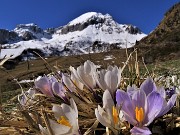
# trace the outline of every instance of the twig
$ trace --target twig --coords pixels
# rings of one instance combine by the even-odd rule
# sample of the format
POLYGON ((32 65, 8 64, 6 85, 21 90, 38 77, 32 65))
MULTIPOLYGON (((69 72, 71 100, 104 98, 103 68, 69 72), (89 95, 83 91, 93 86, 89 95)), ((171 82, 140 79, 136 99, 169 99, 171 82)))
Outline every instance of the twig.
POLYGON ((126 61, 124 64, 124 65, 121 70, 123 71, 127 64, 128 64, 129 60, 130 59, 132 55, 137 49, 133 49, 135 50, 132 52, 131 52, 126 61))
POLYGON ((150 75, 150 73, 144 61, 144 58, 142 56, 142 61, 146 70, 148 74, 149 77, 150 75))
POLYGON ((35 121, 34 121, 26 110, 24 110, 20 104, 17 104, 17 107, 25 118, 28 123, 32 129, 36 131, 37 132, 41 131, 39 129, 38 123, 37 125, 35 121))
POLYGON ((51 127, 50 126, 49 118, 48 118, 47 114, 44 109, 41 109, 41 111, 45 124, 50 135, 54 135, 54 134, 51 127))
POLYGON ((99 123, 99 121, 97 119, 94 123, 83 135, 88 135, 93 133, 97 127, 99 123))

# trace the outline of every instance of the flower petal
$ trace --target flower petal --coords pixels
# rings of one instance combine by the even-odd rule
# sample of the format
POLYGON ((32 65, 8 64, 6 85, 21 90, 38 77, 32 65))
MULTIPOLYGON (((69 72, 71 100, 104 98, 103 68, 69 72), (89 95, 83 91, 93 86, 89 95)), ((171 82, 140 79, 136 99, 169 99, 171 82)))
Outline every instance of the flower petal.
POLYGON ((54 97, 51 90, 51 84, 48 79, 47 77, 43 77, 39 79, 40 80, 35 81, 35 87, 40 89, 42 93, 50 97, 54 97))
POLYGON ((68 105, 66 104, 62 104, 61 106, 65 116, 66 116, 70 123, 74 128, 78 128, 78 124, 77 126, 78 121, 77 112, 68 105))
POLYGON ((148 129, 150 128, 144 127, 138 127, 134 126, 130 131, 133 135, 148 135, 152 134, 150 130, 148 129))
POLYGON ((91 88, 89 89, 95 88, 96 84, 96 82, 92 74, 86 74, 85 71, 84 66, 80 66, 77 68, 77 72, 79 76, 83 82, 81 83, 83 83, 89 88, 91 88))
POLYGON ((153 91, 157 89, 155 84, 152 79, 152 78, 149 77, 141 84, 140 89, 143 90, 146 94, 146 96, 153 91))
POLYGON ((138 108, 142 107, 144 110, 145 111, 146 110, 147 102, 146 96, 144 91, 142 90, 138 90, 133 94, 132 98, 132 102, 135 107, 140 107, 138 108))
POLYGON ((128 85, 127 90, 128 95, 131 97, 132 97, 132 96, 137 90, 136 86, 134 84, 132 87, 128 85))
POLYGON ((171 98, 169 100, 166 107, 162 110, 161 111, 158 115, 158 117, 159 117, 165 114, 174 106, 177 96, 177 94, 173 94, 171 98))
POLYGON ((158 91, 158 94, 159 92, 161 96, 165 99, 166 97, 166 92, 164 88, 165 87, 159 87, 157 91, 158 91))
POLYGON ((109 91, 107 90, 106 90, 103 95, 103 107, 107 113, 109 117, 110 115, 112 121, 113 118, 112 115, 112 107, 114 106, 114 102, 109 91))
POLYGON ((122 72, 120 67, 119 69, 116 65, 112 70, 113 74, 117 75, 118 80, 117 84, 117 88, 119 86, 121 79, 121 72, 122 72))
POLYGON ((76 113, 76 117, 78 117, 78 110, 75 102, 73 98, 71 98, 70 101, 71 107, 76 113))
POLYGON ((84 84, 80 82, 78 78, 75 76, 73 72, 71 72, 71 77, 70 77, 74 84, 81 90, 83 90, 84 84))
POLYGON ((63 85, 58 82, 53 82, 52 85, 52 90, 54 94, 59 96, 60 97, 65 100, 65 96, 66 98, 65 93, 65 89, 63 85))
POLYGON ((99 70, 99 75, 97 72, 95 78, 98 85, 102 90, 106 90, 107 88, 107 86, 104 80, 104 77, 106 72, 103 68, 100 72, 99 70))
POLYGON ((95 67, 94 63, 88 60, 84 63, 84 70, 86 74, 91 74, 91 71, 95 69, 92 69, 95 67))
POLYGON ((22 95, 18 95, 18 100, 21 105, 24 106, 26 105, 28 97, 27 99, 27 95, 26 97, 25 93, 20 94, 22 95))
POLYGON ((100 113, 96 107, 95 112, 95 114, 97 119, 102 125, 106 127, 110 127, 111 123, 112 122, 105 120, 108 118, 104 119, 104 118, 100 113))
POLYGON ((50 119, 49 118, 50 125, 52 129, 52 131, 53 131, 55 135, 62 135, 67 133, 72 129, 70 127, 60 124, 59 124, 56 122, 50 119))
POLYGON ((146 117, 144 123, 145 124, 147 125, 151 123, 153 120, 152 118, 154 118, 158 115, 162 108, 164 103, 164 98, 162 98, 160 94, 158 92, 154 91, 148 95, 147 100, 148 105, 148 109, 146 113, 146 117))
POLYGON ((82 83, 83 83, 83 81, 79 76, 77 72, 77 70, 75 70, 75 68, 71 66, 70 67, 71 75, 72 73, 75 77, 76 78, 82 83))
POLYGON ((112 73, 114 72, 108 71, 107 71, 104 77, 104 79, 108 89, 110 90, 112 95, 114 95, 114 93, 117 87, 118 81, 118 79, 117 74, 112 73))
POLYGON ((52 110, 54 113, 55 118, 58 120, 61 116, 65 116, 63 112, 62 107, 59 105, 53 105, 52 110))
POLYGON ((117 90, 116 95, 116 100, 118 105, 121 106, 122 106, 122 110, 126 113, 133 119, 135 119, 135 109, 129 96, 127 93, 121 90, 117 90))
POLYGON ((133 125, 137 125, 138 122, 133 118, 127 114, 127 113, 123 111, 124 117, 125 120, 129 122, 129 123, 133 125))
POLYGON ((71 92, 76 91, 76 87, 75 86, 70 79, 70 78, 67 74, 63 74, 62 77, 63 81, 66 86, 71 92))
POLYGON ((39 123, 39 128, 41 132, 42 135, 48 135, 48 131, 46 127, 42 127, 39 123))

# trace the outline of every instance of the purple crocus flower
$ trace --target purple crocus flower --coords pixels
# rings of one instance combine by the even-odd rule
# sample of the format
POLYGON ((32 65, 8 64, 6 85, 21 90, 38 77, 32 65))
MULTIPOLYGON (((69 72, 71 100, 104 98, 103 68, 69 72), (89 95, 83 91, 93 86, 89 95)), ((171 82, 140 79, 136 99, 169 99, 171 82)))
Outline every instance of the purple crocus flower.
POLYGON ((122 110, 124 114, 125 119, 131 124, 134 126, 131 130, 131 133, 134 134, 140 134, 147 135, 151 134, 151 132, 147 127, 154 119, 161 116, 165 114, 173 107, 176 100, 177 95, 175 94, 172 96, 168 102, 166 102, 165 97, 165 90, 161 88, 162 89, 157 89, 156 85, 155 84, 152 80, 151 78, 147 78, 142 84, 139 90, 137 88, 135 92, 133 92, 132 97, 127 93, 121 90, 117 90, 116 95, 116 100, 118 105, 122 105, 122 110))
POLYGON ((165 114, 173 107, 177 97, 177 94, 172 94, 171 97, 167 103, 166 98, 167 97, 166 92, 164 88, 165 87, 157 87, 155 83, 152 78, 149 77, 141 84, 140 89, 141 90, 143 90, 146 94, 147 97, 148 95, 149 94, 153 92, 153 91, 158 92, 161 96, 163 98, 164 102, 163 106, 164 106, 161 111, 158 115, 157 117, 163 116, 165 114))
POLYGON ((39 91, 40 89, 42 93, 49 97, 54 97, 52 90, 52 83, 54 79, 55 78, 48 78, 47 76, 43 76, 45 77, 42 77, 36 80, 35 83, 35 87, 39 89, 39 91))
POLYGON ((66 90, 62 83, 58 82, 53 82, 52 85, 52 89, 54 94, 58 96, 65 101, 67 100, 66 95, 65 94, 66 90))
POLYGON ((167 88, 165 89, 166 93, 167 96, 170 97, 174 94, 175 94, 176 88, 175 86, 171 88, 167 88))

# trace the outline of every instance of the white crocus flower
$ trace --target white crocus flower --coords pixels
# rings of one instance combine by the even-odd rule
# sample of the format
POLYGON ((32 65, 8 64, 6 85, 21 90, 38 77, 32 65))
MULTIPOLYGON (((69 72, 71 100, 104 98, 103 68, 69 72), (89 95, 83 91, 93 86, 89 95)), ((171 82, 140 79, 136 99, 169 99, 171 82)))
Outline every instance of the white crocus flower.
POLYGON ((112 95, 113 97, 116 90, 120 84, 121 76, 121 69, 116 66, 112 67, 113 66, 110 66, 106 69, 108 70, 104 70, 98 71, 100 72, 96 74, 96 81, 99 87, 103 90, 104 90, 108 89, 112 95))
POLYGON ((34 103, 33 99, 34 99, 36 91, 30 88, 29 90, 25 92, 23 90, 21 95, 18 95, 18 99, 19 103, 23 106, 30 105, 34 103))
POLYGON ((177 85, 177 78, 178 80, 177 75, 173 75, 171 78, 173 85, 177 85))
POLYGON ((98 104, 98 108, 95 109, 95 114, 97 119, 100 123, 106 127, 110 128, 114 133, 116 135, 118 134, 119 126, 119 120, 122 119, 123 116, 121 110, 120 113, 116 107, 115 108, 114 102, 109 91, 110 90, 105 90, 104 94, 103 95, 103 108, 101 108, 98 104))
MULTIPOLYGON (((54 115, 57 121, 51 120, 50 118, 50 126, 54 135, 79 135, 78 117, 78 112, 77 107, 73 99, 71 97, 70 102, 70 106, 66 104, 57 105, 53 105, 52 111, 54 112, 54 115)), ((48 130, 40 125, 39 124, 40 129, 42 133, 42 134, 46 135, 46 131, 48 130)))
POLYGON ((177 79, 177 81, 176 92, 179 96, 180 94, 180 79, 177 79))
POLYGON ((170 88, 171 86, 171 77, 169 76, 165 79, 165 83, 166 87, 170 88))
POLYGON ((62 80, 63 82, 66 86, 71 92, 76 91, 76 86, 75 86, 70 78, 71 77, 67 74, 62 74, 62 80))
POLYGON ((39 128, 41 132, 42 135, 49 135, 48 131, 46 127, 42 127, 39 123, 39 128))
POLYGON ((92 89, 96 87, 96 83, 95 78, 96 67, 94 63, 88 60, 84 63, 85 64, 80 66, 76 69, 78 70, 72 69, 72 71, 73 73, 78 80, 85 85, 90 89, 92 89))
POLYGON ((83 90, 84 86, 84 84, 79 81, 73 72, 71 72, 71 76, 70 77, 75 86, 79 88, 81 90, 83 90))

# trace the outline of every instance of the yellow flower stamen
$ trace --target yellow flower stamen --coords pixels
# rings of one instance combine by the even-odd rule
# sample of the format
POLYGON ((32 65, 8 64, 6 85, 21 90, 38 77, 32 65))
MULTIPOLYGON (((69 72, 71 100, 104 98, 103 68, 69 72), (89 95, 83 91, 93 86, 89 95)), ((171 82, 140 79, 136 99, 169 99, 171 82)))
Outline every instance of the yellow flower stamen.
POLYGON ((66 120, 64 116, 60 116, 62 117, 58 120, 57 121, 58 123, 69 127, 72 127, 68 120, 66 120))
POLYGON ((114 107, 116 106, 113 106, 112 111, 114 124, 118 124, 118 113, 116 108, 114 107))
POLYGON ((141 123, 144 119, 144 111, 142 107, 138 108, 138 107, 135 108, 136 120, 141 123))

